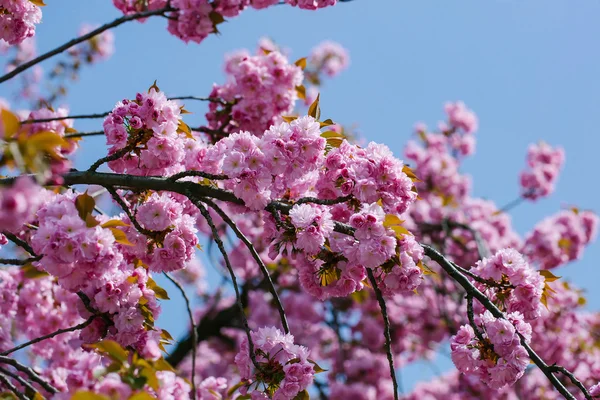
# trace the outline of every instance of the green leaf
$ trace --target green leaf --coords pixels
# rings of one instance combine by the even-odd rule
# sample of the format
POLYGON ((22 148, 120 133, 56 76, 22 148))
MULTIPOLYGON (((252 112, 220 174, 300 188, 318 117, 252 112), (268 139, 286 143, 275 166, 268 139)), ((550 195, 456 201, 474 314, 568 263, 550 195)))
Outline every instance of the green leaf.
POLYGON ((130 242, 127 237, 125 233, 117 228, 109 228, 113 234, 114 237, 116 242, 125 245, 129 246, 133 246, 133 243, 130 242))
POLYGON ((27 264, 20 268, 23 273, 23 277, 30 279, 35 279, 47 276, 49 275, 46 271, 41 271, 36 268, 31 264, 27 264))
POLYGON ((337 148, 339 148, 345 139, 339 137, 335 137, 333 138, 328 138, 327 140, 327 144, 332 147, 337 148))
POLYGON ((309 400, 310 398, 310 396, 307 390, 303 390, 303 391, 299 393, 295 396, 293 400, 309 400))
POLYGON ((384 227, 390 228, 396 225, 401 225, 404 221, 402 220, 397 216, 393 214, 386 214, 385 218, 383 223, 384 227))
POLYGON ((87 219, 93 211, 95 207, 95 201, 93 197, 89 195, 86 190, 86 192, 76 197, 75 201, 75 205, 79 215, 81 219, 87 223, 87 219))
POLYGON ((156 79, 150 88, 149 86, 148 93, 150 93, 152 89, 155 89, 156 92, 160 92, 160 90, 157 85, 157 81, 156 79))
POLYGON ((303 70, 306 68, 307 64, 307 57, 303 57, 303 58, 298 59, 294 64, 299 67, 303 70))
POLYGON ((154 367, 157 371, 175 371, 175 370, 164 358, 160 358, 153 363, 154 367))
POLYGON ((331 120, 332 119, 327 119, 325 120, 320 122, 320 128, 321 128, 333 125, 336 123, 331 120))
POLYGON ((180 120, 178 124, 178 128, 177 131, 185 134, 186 138, 190 139, 194 139, 194 136, 192 135, 191 128, 185 123, 181 120, 180 120))
POLYGON ((295 116, 282 116, 282 118, 285 122, 289 123, 297 119, 299 117, 295 116))
POLYGON ((312 364, 313 364, 313 371, 314 369, 315 373, 319 373, 329 371, 321 367, 314 361, 310 359, 308 359, 306 360, 312 364))
POLYGON ((539 273, 544 277, 546 282, 552 282, 557 280, 561 278, 561 277, 556 276, 551 272, 548 270, 540 270, 539 273))
POLYGON ((129 397, 128 400, 155 400, 156 398, 148 393, 146 392, 138 392, 129 397))
POLYGON ((115 341, 111 340, 104 340, 98 343, 86 346, 88 347, 96 349, 100 352, 108 356, 112 359, 119 362, 123 363, 128 360, 128 352, 120 344, 115 341))
POLYGON ((131 226, 120 220, 109 220, 101 225, 102 228, 121 227, 126 227, 131 226))
POLYGON ((306 90, 303 84, 295 87, 298 96, 300 99, 305 100, 306 98, 306 90))
MULTIPOLYGON (((227 391, 227 395, 230 396, 232 396, 238 389, 246 384, 246 382, 244 381, 240 381, 240 382, 233 386, 227 391)), ((240 397, 236 398, 239 399, 240 397)))
POLYGON ((314 120, 319 120, 320 116, 320 108, 319 104, 320 98, 320 93, 319 93, 314 101, 310 106, 308 110, 308 115, 316 119, 314 120))
POLYGON ((406 165, 404 165, 402 171, 414 182, 420 182, 420 181, 412 170, 411 168, 406 165))
POLYGON ((342 138, 345 137, 341 134, 337 132, 333 131, 326 131, 321 134, 321 137, 328 139, 331 138, 342 138))
POLYGON ((147 285, 148 288, 154 291, 157 298, 159 299, 166 300, 170 300, 167 291, 163 288, 157 285, 155 281, 151 278, 148 278, 147 285))
POLYGON ((46 5, 43 0, 29 0, 31 3, 39 7, 41 7, 46 6, 46 5))
POLYGON ((93 392, 89 391, 77 391, 71 398, 71 400, 110 400, 109 398, 103 395, 97 394, 93 392))
POLYGON ((18 131, 20 127, 20 122, 18 116, 6 109, 2 109, 0 115, 4 128, 4 134, 6 138, 10 138, 14 136, 18 131))

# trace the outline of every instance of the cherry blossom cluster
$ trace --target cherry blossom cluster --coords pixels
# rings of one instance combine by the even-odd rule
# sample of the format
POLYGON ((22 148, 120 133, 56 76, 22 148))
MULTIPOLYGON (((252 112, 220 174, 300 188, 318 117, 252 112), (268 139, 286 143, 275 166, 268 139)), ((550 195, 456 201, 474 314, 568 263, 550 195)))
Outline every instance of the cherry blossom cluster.
POLYGON ((530 233, 526 236, 523 251, 531 261, 539 265, 544 269, 551 269, 579 259, 583 256, 584 247, 594 241, 597 234, 599 219, 597 215, 591 211, 580 211, 576 209, 564 210, 539 222, 530 233))
POLYGON ((476 329, 481 329, 478 336, 471 325, 463 325, 451 339, 451 354, 452 360, 457 368, 461 373, 476 376, 483 382, 493 389, 500 389, 508 385, 512 385, 523 376, 525 369, 529 363, 529 357, 526 349, 522 346, 519 334, 523 336, 526 343, 531 342, 531 326, 523 320, 523 316, 519 312, 507 314, 505 319, 496 318, 487 310, 482 314, 475 317, 476 329))
POLYGON ((231 179, 225 184, 226 188, 232 189, 235 195, 244 200, 247 207, 254 210, 263 209, 271 199, 276 199, 290 188, 302 187, 304 182, 316 176, 310 172, 317 170, 322 164, 324 157, 325 139, 320 136, 319 124, 311 117, 303 117, 294 121, 273 126, 260 138, 247 132, 235 133, 221 140, 207 150, 204 160, 207 170, 213 173, 224 173, 231 179))
POLYGON ((325 160, 325 170, 316 186, 319 196, 323 198, 333 198, 351 195, 363 203, 375 203, 381 200, 384 213, 391 214, 403 214, 418 197, 412 180, 404 171, 404 165, 401 160, 396 158, 387 146, 371 142, 364 148, 351 144, 344 140, 339 147, 331 150, 325 160))
MULTIPOLYGON (((111 57, 114 52, 114 35, 111 31, 107 30, 98 35, 94 36, 90 39, 78 46, 74 47, 69 50, 69 54, 73 57, 75 63, 79 63, 84 62, 90 64, 105 60, 111 57)), ((97 28, 96 26, 88 24, 83 24, 80 28, 78 35, 82 36, 97 28)))
POLYGON ((490 257, 482 259, 470 271, 486 282, 474 282, 475 286, 484 292, 489 299, 498 304, 501 309, 507 312, 520 312, 527 321, 539 318, 544 308, 541 298, 545 282, 545 278, 533 269, 519 252, 513 249, 502 249, 490 257))
POLYGON ((546 197, 552 193, 560 172, 565 160, 564 150, 560 147, 554 148, 543 141, 536 145, 530 145, 527 156, 527 164, 530 169, 521 172, 520 181, 523 196, 528 199, 535 200, 539 198, 546 197))
MULTIPOLYGON (((76 308, 72 306, 79 301, 76 295, 62 288, 50 276, 29 276, 35 269, 22 270, 16 267, 0 270, 0 306, 2 322, 0 326, 0 349, 5 351, 13 347, 17 341, 34 339, 51 333, 60 328, 68 327, 83 322, 76 308)), ((33 344, 28 350, 28 354, 41 371, 41 375, 51 384, 62 391, 73 390, 85 384, 93 383, 91 369, 99 366, 101 362, 100 356, 92 352, 87 352, 77 346, 79 332, 68 332, 39 343, 33 344)))
POLYGON ((259 371, 253 364, 250 355, 248 340, 242 341, 239 353, 235 356, 235 362, 239 370, 244 383, 240 390, 242 394, 250 393, 254 399, 292 400, 312 383, 315 372, 313 366, 308 358, 310 353, 307 348, 294 344, 294 337, 289 334, 284 334, 279 330, 273 327, 263 327, 250 333, 254 344, 255 359, 260 367, 259 371))
POLYGON ((222 85, 215 85, 210 95, 213 99, 221 99, 230 104, 229 106, 217 101, 211 102, 209 110, 206 116, 210 129, 218 130, 230 133, 241 131, 248 131, 255 135, 260 136, 272 125, 281 121, 281 117, 290 114, 298 97, 296 87, 302 84, 303 76, 301 68, 289 62, 285 56, 275 51, 265 55, 262 51, 253 56, 245 54, 238 57, 232 57, 227 61, 225 70, 228 76, 228 82, 222 85))
POLYGON ((182 203, 178 202, 173 196, 167 193, 158 194, 154 193, 136 208, 136 217, 141 226, 151 232, 139 233, 132 224, 123 229, 132 245, 126 248, 123 253, 128 262, 142 261, 152 272, 170 272, 184 268, 193 258, 198 242, 195 217, 185 213, 182 203))
POLYGON ((314 255, 318 253, 325 242, 325 239, 333 232, 334 226, 329 210, 326 207, 312 204, 302 204, 293 206, 290 212, 290 219, 296 230, 294 237, 295 237, 294 248, 302 250, 308 255, 314 255))
POLYGON ((317 74, 324 73, 328 76, 331 77, 337 76, 342 71, 348 68, 349 64, 349 56, 347 50, 340 45, 339 43, 331 41, 324 41, 314 48, 313 48, 309 58, 309 60, 311 67, 317 74))
POLYGON ((27 222, 31 220, 34 214, 43 201, 42 190, 38 184, 31 178, 26 176, 22 176, 17 178, 12 186, 0 189, 0 223, 1 231, 5 231, 16 232, 27 222))
MULTIPOLYGON (((191 41, 199 44, 212 33, 218 32, 217 25, 224 21, 224 17, 230 18, 238 16, 247 7, 262 9, 278 4, 280 0, 172 0, 169 5, 174 11, 169 12, 169 21, 168 28, 169 32, 187 43, 191 41)), ((132 14, 137 12, 162 9, 168 4, 167 0, 113 0, 114 5, 125 14, 132 14)), ((285 0, 286 4, 309 10, 314 10, 337 4, 337 0, 285 0)))
POLYGON ((4 40, 10 45, 18 44, 27 38, 35 35, 35 28, 36 24, 41 23, 42 15, 41 9, 30 0, 0 0, 0 40, 4 40))
POLYGON ((89 308, 80 303, 79 312, 84 318, 90 318, 92 311, 102 313, 105 317, 96 319, 82 331, 81 338, 88 343, 93 343, 103 338, 114 339, 123 346, 131 346, 150 359, 156 359, 161 355, 158 346, 160 332, 150 329, 160 310, 150 277, 145 269, 126 262, 121 249, 124 245, 118 244, 110 226, 121 226, 126 224, 119 221, 112 223, 105 221, 106 227, 99 225, 92 226, 80 216, 75 204, 77 199, 75 193, 69 192, 63 195, 58 195, 46 202, 37 212, 38 228, 31 238, 31 245, 37 254, 43 255, 43 259, 36 263, 37 267, 55 276, 62 287, 70 291, 83 293, 89 301, 89 308))
POLYGON ((105 119, 103 124, 108 146, 110 144, 109 155, 125 148, 129 150, 124 156, 116 160, 109 162, 109 167, 116 172, 137 175, 166 175, 178 172, 183 168, 182 163, 185 157, 184 147, 186 140, 185 136, 179 132, 181 107, 175 102, 167 100, 166 95, 152 87, 148 93, 138 93, 134 100, 125 100, 118 102, 113 110, 105 119))

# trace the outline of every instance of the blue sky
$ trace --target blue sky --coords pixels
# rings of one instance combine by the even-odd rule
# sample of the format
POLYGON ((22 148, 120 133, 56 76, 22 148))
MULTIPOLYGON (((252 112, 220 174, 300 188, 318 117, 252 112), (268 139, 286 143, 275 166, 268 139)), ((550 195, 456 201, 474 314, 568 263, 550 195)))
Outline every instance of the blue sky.
MULTIPOLYGON (((527 144, 541 140, 565 147, 567 160, 554 195, 549 199, 523 204, 511 212, 515 228, 523 235, 540 219, 557 211, 564 205, 576 204, 582 208, 600 211, 600 191, 595 177, 597 154, 599 145, 597 111, 600 107, 600 59, 594 39, 600 37, 600 3, 593 0, 564 1, 472 0, 435 1, 356 0, 317 12, 302 11, 285 5, 259 11, 250 10, 220 26, 221 35, 210 37, 200 45, 184 43, 166 32, 166 21, 156 18, 143 24, 131 22, 116 29, 116 52, 112 59, 84 71, 79 82, 71 88, 67 102, 74 114, 109 110, 119 100, 146 89, 157 78, 161 89, 171 95, 207 95, 213 83, 223 81, 222 62, 225 53, 242 48, 254 49, 260 36, 268 36, 293 51, 292 59, 306 55, 314 45, 325 39, 337 40, 350 51, 351 67, 335 80, 327 81, 321 92, 323 115, 346 124, 356 123, 366 139, 386 143, 399 157, 415 122, 423 121, 433 126, 443 117, 442 106, 446 100, 462 100, 477 113, 480 121, 477 153, 465 163, 464 170, 473 176, 475 195, 491 199, 502 205, 518 195, 518 173, 523 168, 527 144)), ((120 16, 110 0, 48 0, 43 22, 38 28, 38 49, 43 52, 73 37, 81 22, 103 23, 120 16)), ((590 309, 600 309, 600 293, 594 288, 600 277, 596 262, 600 255, 600 245, 596 243, 586 249, 585 258, 556 272, 587 290, 590 309)), ((83 168, 106 153, 102 137, 87 139, 76 163, 83 168)), ((184 321, 185 313, 179 300, 165 306, 165 325, 184 321)), ((419 366, 403 373, 405 386, 431 375, 430 369, 419 366)), ((195 112, 188 120, 192 125, 202 120, 203 104, 189 104, 188 109, 195 112)), ((74 126, 81 130, 99 130, 101 121, 81 121, 74 126)), ((0 96, 8 97, 7 87, 1 87, 0 96)), ((440 363, 442 369, 448 368, 448 361, 440 363)), ((177 297, 173 288, 171 298, 177 297)))

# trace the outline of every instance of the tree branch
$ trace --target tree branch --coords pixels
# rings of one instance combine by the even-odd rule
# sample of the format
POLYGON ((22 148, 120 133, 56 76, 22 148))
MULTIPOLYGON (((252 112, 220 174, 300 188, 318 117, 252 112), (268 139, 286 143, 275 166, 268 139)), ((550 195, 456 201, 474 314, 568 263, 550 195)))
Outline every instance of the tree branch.
POLYGON ((390 375, 393 383, 394 393, 394 399, 398 400, 398 384, 395 371, 391 345, 390 324, 387 312, 387 307, 374 275, 370 268, 366 268, 369 279, 378 300, 384 323, 384 334, 386 342, 385 344, 386 352, 390 370, 390 375))
POLYGON ((0 353, 1 356, 6 356, 14 352, 34 344, 51 338, 64 333, 77 331, 78 330, 83 329, 92 323, 93 321, 98 315, 93 315, 85 321, 75 326, 68 328, 60 329, 49 334, 36 338, 17 346, 13 348, 0 353))
POLYGON ((213 220, 208 211, 204 206, 192 193, 188 193, 188 197, 199 210, 202 215, 206 220, 212 232, 213 238, 222 254, 227 268, 230 274, 236 296, 236 302, 241 314, 244 328, 248 341, 249 351, 249 355, 255 367, 260 371, 263 370, 256 360, 253 339, 252 341, 251 332, 241 299, 240 291, 235 274, 232 267, 224 245, 219 235, 213 220))
POLYGON ((16 397, 20 400, 28 400, 26 396, 15 387, 10 381, 6 375, 0 373, 0 382, 6 386, 11 392, 15 394, 16 397))
POLYGON ((16 373, 13 372, 5 368, 1 367, 0 368, 0 373, 1 373, 16 380, 28 390, 32 393, 39 393, 39 391, 23 378, 16 373))
POLYGON ((204 202, 217 212, 222 219, 227 223, 237 236, 246 246, 259 267, 269 287, 269 290, 273 297, 279 312, 282 326, 286 334, 289 334, 290 332, 284 308, 267 268, 260 256, 253 245, 243 233, 239 229, 233 220, 216 204, 209 199, 203 198, 202 201, 204 202))
MULTIPOLYGON (((467 294, 478 300, 485 308, 491 312, 494 317, 498 318, 505 319, 504 314, 480 291, 463 275, 456 269, 454 265, 435 249, 429 245, 421 244, 427 256, 438 263, 452 278, 464 288, 467 294)), ((521 340, 521 344, 526 350, 530 358, 546 376, 551 383, 559 392, 563 396, 569 400, 577 400, 553 374, 552 370, 529 345, 521 334, 517 332, 521 340)))
POLYGON ((118 26, 126 22, 139 19, 145 18, 156 15, 160 15, 166 12, 175 10, 170 7, 166 7, 156 10, 146 11, 124 16, 116 19, 93 30, 86 34, 72 40, 27 62, 22 64, 10 72, 1 77, 0 78, 0 83, 8 80, 26 70, 41 62, 65 51, 78 44, 86 41, 100 34, 105 31, 118 26))
POLYGON ((16 369, 28 375, 31 379, 33 381, 37 383, 45 390, 53 394, 58 393, 58 389, 42 379, 34 370, 22 364, 16 360, 9 357, 4 356, 0 356, 0 363, 7 364, 12 366, 16 369))
POLYGON ((174 278, 169 275, 165 272, 164 275, 169 280, 178 288, 182 295, 186 304, 187 311, 191 326, 192 336, 191 334, 192 342, 192 371, 191 375, 192 395, 192 399, 196 400, 197 394, 195 381, 196 369, 197 345, 197 335, 190 301, 184 289, 180 283, 174 278))

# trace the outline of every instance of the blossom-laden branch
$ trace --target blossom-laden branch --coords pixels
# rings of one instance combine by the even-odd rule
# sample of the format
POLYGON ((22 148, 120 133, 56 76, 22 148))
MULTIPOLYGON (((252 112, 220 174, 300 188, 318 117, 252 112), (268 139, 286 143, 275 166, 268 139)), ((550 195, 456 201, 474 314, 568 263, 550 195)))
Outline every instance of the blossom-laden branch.
POLYGON ((27 62, 22 64, 0 78, 0 83, 4 82, 23 72, 45 60, 63 52, 80 43, 87 41, 107 30, 111 29, 129 21, 141 19, 157 15, 161 15, 174 9, 166 7, 161 9, 145 11, 125 16, 118 18, 91 31, 90 32, 72 40, 27 62))
MULTIPOLYGON (((497 308, 495 304, 478 289, 455 267, 453 263, 448 260, 434 248, 426 244, 422 244, 426 256, 439 264, 449 276, 459 283, 466 292, 467 296, 478 300, 495 318, 502 319, 506 319, 503 313, 497 308)), ((553 373, 558 371, 557 366, 549 366, 531 347, 526 341, 522 334, 517 332, 520 338, 521 344, 525 349, 533 362, 544 374, 561 395, 570 400, 576 400, 576 398, 553 373)), ((593 399, 587 390, 573 375, 573 377, 579 384, 577 385, 587 399, 593 399)))

